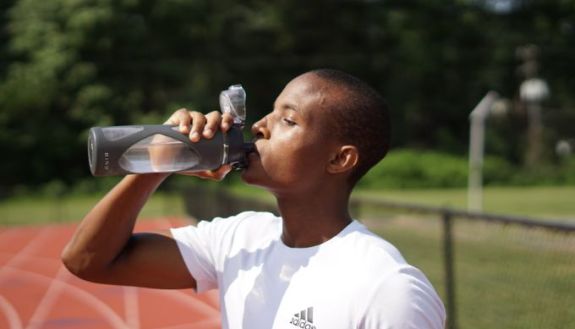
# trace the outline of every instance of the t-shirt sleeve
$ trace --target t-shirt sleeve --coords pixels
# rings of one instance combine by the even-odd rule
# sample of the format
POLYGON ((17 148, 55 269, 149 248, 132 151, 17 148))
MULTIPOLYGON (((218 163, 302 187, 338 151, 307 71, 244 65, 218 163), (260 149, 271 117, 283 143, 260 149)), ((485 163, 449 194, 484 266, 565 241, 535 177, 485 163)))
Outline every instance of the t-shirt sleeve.
POLYGON ((216 218, 210 222, 202 221, 195 226, 192 225, 178 228, 171 229, 172 236, 176 241, 183 259, 190 273, 197 283, 196 291, 201 292, 213 289, 218 288, 218 272, 222 272, 223 259, 227 253, 231 239, 237 226, 241 219, 250 215, 247 213, 243 213, 239 215, 227 218, 216 218))
POLYGON ((445 325, 445 310, 443 304, 430 283, 418 269, 408 266, 384 278, 375 286, 362 320, 361 328, 366 329, 443 329, 445 325))

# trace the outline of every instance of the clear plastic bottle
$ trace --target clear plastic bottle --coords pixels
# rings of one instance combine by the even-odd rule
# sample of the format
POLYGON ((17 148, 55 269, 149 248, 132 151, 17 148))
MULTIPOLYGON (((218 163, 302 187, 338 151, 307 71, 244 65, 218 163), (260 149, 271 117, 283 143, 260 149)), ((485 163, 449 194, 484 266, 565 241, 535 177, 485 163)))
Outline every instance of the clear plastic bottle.
POLYGON ((142 125, 128 126, 94 127, 90 129, 88 141, 88 156, 91 173, 95 176, 108 176, 130 174, 157 173, 167 173, 183 171, 195 171, 214 170, 225 164, 230 164, 237 169, 247 166, 247 154, 253 150, 253 143, 244 142, 242 130, 245 118, 245 103, 246 95, 241 85, 234 85, 220 93, 220 104, 222 112, 231 114, 234 119, 234 125, 225 133, 218 131, 212 139, 202 139, 197 142, 191 142, 188 136, 179 132, 178 127, 166 125, 142 125))
POLYGON ((182 171, 193 171, 214 170, 225 164, 230 164, 236 168, 244 168, 247 164, 246 155, 253 149, 253 144, 244 142, 241 128, 235 125, 226 133, 219 132, 211 139, 202 139, 198 142, 191 142, 188 136, 179 132, 177 127, 164 125, 141 125, 133 126, 94 127, 90 131, 88 142, 88 155, 91 173, 95 176, 108 176, 128 174, 157 173, 166 173, 182 171))

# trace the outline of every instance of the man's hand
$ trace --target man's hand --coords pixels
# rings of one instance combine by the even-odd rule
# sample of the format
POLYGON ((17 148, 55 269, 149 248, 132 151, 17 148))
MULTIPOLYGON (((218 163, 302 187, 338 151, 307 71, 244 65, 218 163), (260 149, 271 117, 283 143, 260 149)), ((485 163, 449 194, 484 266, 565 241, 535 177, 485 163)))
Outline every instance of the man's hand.
MULTIPOLYGON (((214 136, 218 128, 223 132, 227 132, 233 124, 233 117, 228 113, 222 114, 216 110, 205 115, 196 111, 192 111, 182 108, 173 113, 170 117, 164 124, 178 126, 180 133, 188 135, 191 142, 197 142, 203 138, 210 139, 214 136)), ((214 171, 190 172, 179 172, 179 174, 194 176, 205 179, 216 180, 222 180, 231 170, 231 165, 224 165, 214 171)))

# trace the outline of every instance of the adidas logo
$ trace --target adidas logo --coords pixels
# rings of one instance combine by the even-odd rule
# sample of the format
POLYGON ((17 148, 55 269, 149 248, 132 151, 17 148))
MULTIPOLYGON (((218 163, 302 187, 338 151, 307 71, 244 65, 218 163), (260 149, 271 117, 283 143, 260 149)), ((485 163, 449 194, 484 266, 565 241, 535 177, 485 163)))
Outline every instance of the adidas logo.
POLYGON ((298 313, 294 314, 294 315, 289 323, 299 328, 306 329, 316 329, 316 326, 313 325, 313 307, 307 307, 309 308, 303 310, 298 313))

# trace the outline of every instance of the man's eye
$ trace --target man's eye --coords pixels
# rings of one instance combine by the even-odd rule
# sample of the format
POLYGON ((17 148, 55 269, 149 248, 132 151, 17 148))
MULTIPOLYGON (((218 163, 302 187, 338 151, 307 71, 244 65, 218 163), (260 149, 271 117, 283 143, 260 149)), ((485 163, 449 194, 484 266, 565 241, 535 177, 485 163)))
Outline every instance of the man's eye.
POLYGON ((284 123, 285 123, 290 126, 292 126, 296 125, 296 122, 288 118, 283 118, 284 123))

